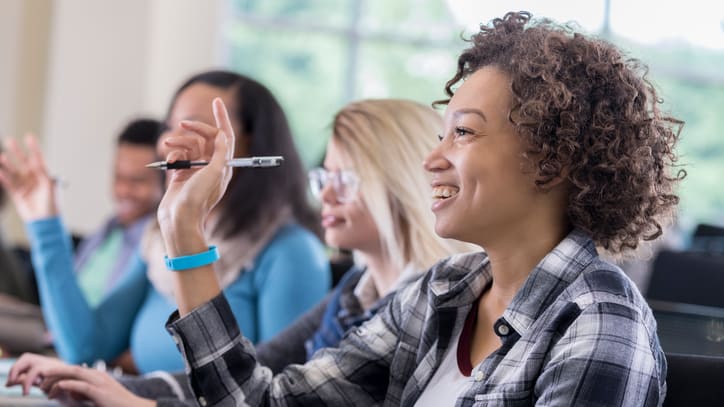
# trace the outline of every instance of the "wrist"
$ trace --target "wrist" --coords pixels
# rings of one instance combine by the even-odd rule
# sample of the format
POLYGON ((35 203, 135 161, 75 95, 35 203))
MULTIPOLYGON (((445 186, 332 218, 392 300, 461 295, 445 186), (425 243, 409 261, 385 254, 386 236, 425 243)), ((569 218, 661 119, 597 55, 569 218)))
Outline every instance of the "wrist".
POLYGON ((175 257, 164 256, 165 263, 167 268, 172 271, 181 271, 203 267, 211 264, 217 261, 220 257, 219 252, 216 246, 210 246, 208 250, 194 254, 175 257))
POLYGON ((159 226, 166 250, 166 255, 171 258, 193 254, 208 250, 208 245, 204 236, 202 227, 194 222, 185 222, 181 221, 175 222, 162 222, 159 218, 159 226))

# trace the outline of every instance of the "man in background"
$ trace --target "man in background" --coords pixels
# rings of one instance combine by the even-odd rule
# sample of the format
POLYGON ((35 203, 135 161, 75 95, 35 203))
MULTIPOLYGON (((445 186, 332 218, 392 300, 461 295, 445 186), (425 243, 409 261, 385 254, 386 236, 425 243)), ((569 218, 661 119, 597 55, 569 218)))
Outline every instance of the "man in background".
MULTIPOLYGON (((81 242, 75 254, 75 268, 84 297, 91 307, 99 305, 107 294, 122 277, 128 263, 138 249, 143 231, 147 223, 154 215, 163 193, 163 172, 146 168, 145 165, 156 160, 156 144, 162 127, 159 121, 144 118, 130 121, 118 136, 114 164, 112 188, 115 213, 96 231, 81 242)), ((45 329, 40 309, 37 305, 37 292, 31 280, 32 272, 4 266, 5 262, 0 262, 0 343, 0 348, 12 354, 30 351, 38 352, 50 346, 52 342, 45 329)), ((8 264, 17 264, 9 251, 4 258, 0 252, 0 261, 8 256, 8 264)))
POLYGON ((145 225, 154 215, 163 193, 163 172, 146 168, 145 165, 156 160, 156 145, 161 127, 159 121, 148 119, 139 119, 129 123, 119 136, 114 167, 113 193, 115 205, 115 214, 97 231, 81 242, 75 255, 75 266, 81 288, 88 302, 92 307, 98 305, 122 275, 132 254, 137 250, 145 225))

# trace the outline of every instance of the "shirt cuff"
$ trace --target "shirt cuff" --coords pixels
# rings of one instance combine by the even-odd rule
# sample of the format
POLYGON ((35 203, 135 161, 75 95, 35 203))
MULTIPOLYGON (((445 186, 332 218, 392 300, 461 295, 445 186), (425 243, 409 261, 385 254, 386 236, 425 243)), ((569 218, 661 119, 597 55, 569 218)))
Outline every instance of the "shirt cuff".
POLYGON ((179 348, 187 366, 187 370, 196 369, 216 360, 234 344, 240 340, 240 329, 228 303, 222 292, 217 297, 193 310, 187 316, 179 317, 178 311, 173 312, 166 323, 166 328, 179 348))
POLYGON ((59 216, 55 216, 31 221, 25 223, 25 227, 30 239, 38 239, 48 234, 63 232, 64 230, 61 220, 59 216))

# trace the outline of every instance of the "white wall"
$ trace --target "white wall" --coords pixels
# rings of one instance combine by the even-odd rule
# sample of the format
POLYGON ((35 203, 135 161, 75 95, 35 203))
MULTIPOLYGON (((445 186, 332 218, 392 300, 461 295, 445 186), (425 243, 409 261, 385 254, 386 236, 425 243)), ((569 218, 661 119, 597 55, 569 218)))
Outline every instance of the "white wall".
POLYGON ((15 96, 15 79, 17 76, 16 69, 17 65, 13 61, 17 57, 19 44, 16 38, 19 31, 22 7, 21 6, 20 0, 7 0, 2 3, 0 15, 0 62, 0 105, 0 136, 4 137, 15 131, 15 106, 14 102, 15 96))
MULTIPOLYGON (((112 211, 110 189, 112 158, 115 137, 126 121, 138 115, 153 115, 161 119, 173 92, 183 79, 192 73, 218 65, 220 44, 220 24, 225 0, 92 0, 37 0, 50 11, 49 36, 45 50, 47 65, 44 71, 46 83, 33 105, 43 113, 32 128, 41 132, 43 146, 51 171, 65 181, 60 200, 65 222, 71 230, 85 234, 98 226, 112 211)), ((23 34, 29 27, 38 26, 32 15, 19 19, 21 0, 3 0, 0 4, 0 55, 17 56, 22 53, 23 34), (7 40, 19 37, 17 41, 7 40)), ((0 132, 19 132, 12 120, 22 113, 11 108, 18 100, 17 91, 14 97, 3 91, 0 100, 0 132)), ((14 68, 5 63, 0 70, 0 85, 4 90, 16 83, 25 67, 14 68)), ((13 240, 22 239, 22 231, 10 226, 7 232, 13 240)))

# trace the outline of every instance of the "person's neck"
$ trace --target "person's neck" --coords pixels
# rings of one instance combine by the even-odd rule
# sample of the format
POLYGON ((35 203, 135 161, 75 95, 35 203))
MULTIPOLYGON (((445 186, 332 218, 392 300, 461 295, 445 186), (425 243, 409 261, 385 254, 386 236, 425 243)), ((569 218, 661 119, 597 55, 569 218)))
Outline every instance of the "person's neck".
POLYGON ((399 268, 395 266, 388 256, 385 255, 380 251, 376 253, 364 252, 359 252, 365 264, 379 296, 381 298, 388 294, 399 278, 402 272, 399 268))
POLYGON ((508 228, 505 232, 497 234, 494 242, 488 242, 484 247, 489 257, 492 273, 492 285, 488 292, 489 298, 501 312, 509 305, 513 298, 537 265, 569 232, 569 227, 565 223, 541 225, 539 221, 534 224, 521 224, 516 228, 508 228), (529 231, 542 231, 537 233, 533 233, 529 231))

